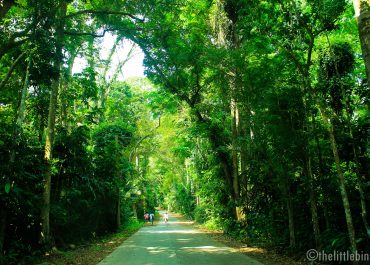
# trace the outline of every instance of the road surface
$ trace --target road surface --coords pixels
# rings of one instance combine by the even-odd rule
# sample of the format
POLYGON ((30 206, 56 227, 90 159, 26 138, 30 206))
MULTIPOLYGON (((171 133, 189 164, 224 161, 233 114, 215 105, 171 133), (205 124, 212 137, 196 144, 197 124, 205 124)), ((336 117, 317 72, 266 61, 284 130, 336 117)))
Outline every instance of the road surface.
POLYGON ((166 225, 163 221, 154 226, 147 226, 141 229, 129 238, 113 252, 97 265, 118 265, 122 264, 133 265, 263 265, 263 264, 243 254, 238 253, 235 249, 226 246, 206 236, 203 232, 180 220, 170 215, 169 221, 166 225))

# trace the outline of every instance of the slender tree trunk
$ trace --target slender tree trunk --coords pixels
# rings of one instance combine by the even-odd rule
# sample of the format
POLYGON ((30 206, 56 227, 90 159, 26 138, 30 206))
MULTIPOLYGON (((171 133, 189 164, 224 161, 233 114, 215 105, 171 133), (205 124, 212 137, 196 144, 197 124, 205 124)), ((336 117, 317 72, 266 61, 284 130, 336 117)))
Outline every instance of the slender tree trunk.
POLYGON ((346 189, 345 185, 344 176, 340 166, 340 160, 335 137, 334 132, 333 125, 329 119, 324 106, 316 92, 312 87, 310 81, 310 76, 309 72, 311 64, 311 58, 315 40, 316 35, 315 37, 312 33, 307 54, 307 63, 304 65, 300 64, 299 62, 292 52, 292 51, 287 50, 288 54, 296 65, 298 69, 302 76, 304 86, 308 89, 308 93, 310 93, 318 106, 319 110, 325 126, 328 132, 331 144, 331 146, 335 162, 337 173, 339 187, 343 203, 347 225, 348 232, 350 243, 352 253, 356 253, 357 249, 355 237, 355 232, 352 217, 350 206, 346 189))
POLYGON ((72 71, 75 59, 77 55, 78 51, 78 50, 73 53, 72 53, 70 58, 69 59, 67 64, 68 66, 68 70, 65 79, 64 77, 61 83, 61 95, 60 97, 61 109, 60 113, 62 126, 67 129, 68 133, 69 132, 71 128, 71 124, 68 120, 69 111, 70 107, 68 103, 68 99, 67 92, 70 81, 70 78, 72 78, 72 71))
POLYGON ((368 0, 353 0, 355 12, 355 15, 357 19, 359 35, 361 46, 365 64, 367 80, 368 87, 370 88, 370 1, 368 0))
MULTIPOLYGON (((233 76, 229 82, 230 84, 230 98, 231 124, 232 133, 231 140, 232 177, 232 196, 235 205, 234 208, 236 220, 239 221, 243 215, 240 206, 240 195, 239 172, 238 143, 238 122, 239 117, 236 96, 239 87, 240 73, 239 75, 237 65, 235 64, 232 74, 233 76)), ((236 26, 238 18, 235 11, 237 7, 235 4, 229 3, 228 8, 226 8, 227 3, 221 0, 217 5, 217 12, 219 17, 221 17, 229 21, 226 23, 220 19, 215 23, 214 27, 217 28, 218 39, 217 41, 219 45, 224 46, 231 51, 235 51, 239 49, 239 37, 236 31, 236 26)))
MULTIPOLYGON (((231 196, 233 191, 232 185, 233 187, 232 178, 231 167, 226 158, 226 154, 220 154, 219 156, 221 161, 220 161, 222 168, 224 172, 224 177, 229 188, 230 194, 231 196)), ((233 197, 232 195, 231 197, 233 197)))
POLYGON ((294 219, 293 211, 292 206, 290 194, 289 195, 287 199, 287 207, 288 213, 289 225, 290 243, 290 248, 294 249, 296 244, 295 236, 294 219))
MULTIPOLYGON (((278 174, 278 180, 280 183, 283 201, 285 202, 285 204, 288 216, 288 222, 289 230, 290 244, 289 246, 292 251, 295 248, 296 244, 295 231, 294 216, 294 212, 291 195, 290 186, 289 176, 288 175, 284 176, 279 176, 279 172, 274 174, 278 174)), ((283 172, 288 172, 288 170, 283 165, 283 172)))
MULTIPOLYGON (((369 225, 367 221, 367 216, 366 203, 365 194, 363 190, 363 184, 361 180, 359 180, 358 186, 358 190, 360 195, 361 209, 361 214, 363 222, 368 238, 370 238, 370 229, 369 225)), ((358 178, 360 178, 359 176, 358 178)))
MULTIPOLYGON (((354 137, 353 139, 353 134, 351 125, 349 119, 346 119, 347 125, 349 129, 349 133, 352 143, 353 153, 354 157, 354 161, 356 165, 356 169, 355 171, 357 178, 357 187, 360 197, 361 213, 362 219, 367 236, 370 238, 370 227, 367 220, 367 211, 365 195, 364 189, 364 185, 362 179, 361 172, 360 167, 361 169, 361 164, 358 158, 357 150, 357 146, 354 137)), ((347 109, 347 115, 350 115, 348 108, 347 109)))
POLYGON ((26 74, 23 86, 21 95, 21 99, 16 124, 18 128, 21 128, 24 119, 25 113, 26 102, 27 92, 29 84, 29 74, 32 63, 31 57, 29 57, 26 72, 26 74))
POLYGON ((120 149, 118 136, 115 136, 115 158, 114 156, 115 164, 115 172, 116 182, 117 188, 116 186, 117 192, 117 199, 116 220, 117 230, 120 228, 121 224, 121 204, 120 187, 119 189, 120 183, 119 185, 121 177, 122 178, 120 170, 120 149))
POLYGON ((132 205, 132 208, 135 219, 138 219, 137 210, 136 204, 134 202, 132 205))
POLYGON ((238 125, 239 121, 237 104, 236 99, 233 95, 231 101, 231 107, 232 129, 232 164, 232 169, 233 191, 233 195, 235 203, 235 211, 238 222, 241 218, 241 210, 238 204, 240 203, 240 193, 239 178, 239 174, 238 149, 238 142, 237 144, 238 136, 238 125))
MULTIPOLYGON (((324 189, 325 185, 322 184, 322 178, 324 175, 324 166, 322 154, 320 145, 319 138, 316 131, 316 126, 315 115, 311 114, 312 120, 312 125, 313 129, 312 130, 313 132, 316 145, 317 152, 318 158, 318 162, 319 174, 321 182, 321 185, 324 189)), ((330 223, 329 216, 326 203, 326 195, 325 189, 322 195, 324 199, 323 200, 323 211, 325 222, 325 227, 326 229, 330 229, 330 223)))
MULTIPOLYGON (((357 150, 358 148, 355 140, 353 136, 352 124, 351 123, 350 118, 352 114, 351 110, 350 101, 350 100, 346 94, 344 89, 342 85, 341 84, 342 95, 345 100, 345 106, 346 114, 347 114, 344 119, 347 125, 348 129, 348 133, 350 137, 352 144, 353 156, 356 167, 355 171, 357 183, 357 188, 360 196, 360 200, 361 212, 362 219, 367 236, 370 238, 370 227, 367 220, 367 214, 365 194, 364 189, 365 187, 362 179, 366 179, 365 178, 361 173, 361 168, 362 166, 359 160, 357 150)), ((336 66, 337 75, 339 76, 338 71, 336 66)))
POLYGON ((295 248, 296 243, 295 234, 294 215, 293 207, 291 199, 291 194, 289 188, 290 187, 285 186, 288 184, 284 183, 283 186, 284 186, 283 189, 284 189, 286 205, 287 209, 289 226, 290 244, 290 248, 293 249, 295 248))
MULTIPOLYGON (((248 143, 248 147, 243 143, 240 144, 240 171, 239 178, 240 194, 241 200, 243 203, 244 212, 241 213, 241 219, 243 220, 244 224, 247 224, 247 217, 249 201, 248 200, 248 176, 247 172, 248 164, 247 158, 248 160, 248 150, 250 150, 249 144, 249 140, 248 143)), ((246 117, 243 115, 241 115, 241 113, 245 113, 244 109, 240 114, 239 119, 239 135, 240 139, 247 139, 247 129, 245 125, 246 121, 246 117)))
POLYGON ((316 250, 321 250, 321 239, 319 222, 318 217, 317 205, 316 194, 315 194, 313 182, 314 180, 312 172, 311 159, 310 154, 308 154, 307 157, 307 171, 309 183, 309 190, 310 204, 312 219, 313 228, 316 246, 316 250))
POLYGON ((0 265, 2 260, 4 249, 4 245, 6 232, 7 224, 7 212, 6 208, 2 206, 0 209, 0 265))
POLYGON ((340 191, 344 207, 347 226, 352 253, 356 253, 357 249, 355 237, 355 232, 352 217, 349 201, 346 189, 345 184, 344 176, 341 168, 339 154, 335 137, 334 132, 333 126, 330 122, 327 115, 325 110, 321 104, 321 102, 318 102, 320 111, 322 117, 328 132, 330 140, 336 167, 338 179, 340 191))
POLYGON ((46 170, 43 182, 43 204, 41 208, 41 227, 40 242, 43 244, 49 245, 51 241, 50 228, 50 198, 51 186, 52 164, 51 166, 53 144, 55 133, 55 123, 57 104, 58 92, 60 84, 60 78, 62 63, 62 59, 63 55, 62 52, 64 40, 64 25, 65 23, 64 18, 66 13, 67 5, 65 0, 61 0, 59 5, 58 16, 58 20, 56 30, 56 41, 57 45, 56 49, 58 58, 55 64, 55 68, 58 73, 56 77, 52 82, 52 89, 50 97, 47 132, 46 137, 45 146, 44 157, 46 164, 46 170))
POLYGON ((16 67, 20 62, 26 54, 25 52, 24 52, 20 54, 12 64, 5 77, 0 83, 0 90, 2 90, 2 89, 10 78, 12 74, 16 67))
POLYGON ((117 194, 118 195, 117 202, 117 210, 116 219, 117 229, 118 231, 121 226, 121 201, 120 190, 118 187, 117 194))
POLYGON ((21 92, 20 102, 19 105, 15 124, 13 134, 13 142, 12 147, 10 151, 10 157, 9 162, 11 172, 13 169, 13 165, 15 161, 16 147, 21 131, 23 123, 25 110, 27 93, 29 82, 29 73, 31 66, 31 59, 30 57, 27 66, 25 78, 21 92))
MULTIPOLYGON (((218 155, 222 168, 224 172, 224 178, 226 182, 226 186, 227 186, 229 190, 228 191, 231 200, 235 200, 234 196, 233 195, 233 188, 232 169, 232 165, 230 165, 229 161, 228 163, 227 154, 221 153, 219 151, 218 155)), ((230 216, 237 220, 237 212, 235 207, 232 208, 234 209, 230 209, 225 203, 225 207, 227 207, 229 211, 230 216)))
POLYGON ((321 250, 321 239, 319 222, 318 218, 317 201, 317 197, 315 193, 314 186, 314 176, 312 172, 312 168, 310 144, 310 140, 309 136, 314 130, 314 124, 309 122, 309 111, 311 106, 307 106, 307 100, 303 97, 304 114, 303 121, 303 125, 302 131, 305 132, 305 126, 307 126, 308 131, 304 135, 304 141, 306 148, 304 157, 305 168, 309 191, 309 199, 310 203, 311 217, 313 227, 316 249, 317 250, 321 250))
MULTIPOLYGON (((241 190, 241 196, 242 196, 245 203, 246 208, 248 208, 248 203, 249 205, 248 198, 248 184, 247 165, 248 165, 247 161, 247 157, 248 157, 246 152, 243 147, 240 154, 241 173, 240 174, 241 184, 240 182, 241 190)), ((245 137, 245 134, 243 134, 243 137, 245 137)))
POLYGON ((52 167, 51 163, 52 157, 52 151, 53 143, 55 132, 55 121, 57 100, 57 96, 59 84, 55 79, 52 85, 52 90, 50 100, 49 108, 48 123, 46 139, 45 146, 44 157, 46 164, 46 169, 45 176, 43 182, 43 204, 41 210, 41 236, 40 240, 42 244, 50 244, 50 219, 49 221, 50 213, 50 203, 51 183, 52 167))

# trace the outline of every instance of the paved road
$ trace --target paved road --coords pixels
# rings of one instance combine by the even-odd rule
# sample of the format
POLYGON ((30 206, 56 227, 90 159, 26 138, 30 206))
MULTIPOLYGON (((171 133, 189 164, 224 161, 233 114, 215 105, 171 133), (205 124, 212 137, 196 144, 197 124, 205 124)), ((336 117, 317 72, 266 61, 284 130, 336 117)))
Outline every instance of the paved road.
POLYGON ((133 265, 263 265, 263 264, 245 255, 239 253, 235 250, 224 245, 210 238, 200 231, 170 215, 169 222, 166 224, 162 222, 155 226, 147 226, 141 229, 127 240, 112 253, 97 265, 118 265, 122 264, 133 265))

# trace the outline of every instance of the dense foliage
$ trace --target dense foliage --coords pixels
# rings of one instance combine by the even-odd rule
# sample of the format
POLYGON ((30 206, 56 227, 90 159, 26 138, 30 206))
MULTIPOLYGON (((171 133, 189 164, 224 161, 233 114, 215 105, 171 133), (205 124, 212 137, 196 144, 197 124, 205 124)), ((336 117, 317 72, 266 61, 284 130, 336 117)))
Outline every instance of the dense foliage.
POLYGON ((142 218, 144 211, 152 211, 158 206, 182 212, 188 217, 217 228, 247 242, 277 249, 302 259, 307 249, 370 251, 370 229, 368 213, 370 180, 369 171, 369 87, 370 60, 369 33, 364 29, 370 8, 361 0, 361 6, 355 6, 357 22, 352 3, 345 0, 274 0, 268 1, 240 0, 166 0, 130 1, 4 0, 0 16, 0 258, 3 263, 16 262, 26 256, 55 245, 61 247, 115 231, 131 218, 142 218), (132 54, 124 58, 117 51, 129 42, 139 46, 145 56, 146 78, 120 79, 122 67, 132 54), (106 56, 102 56, 104 35, 114 40, 106 56), (85 62, 82 70, 75 72, 77 59, 85 62))

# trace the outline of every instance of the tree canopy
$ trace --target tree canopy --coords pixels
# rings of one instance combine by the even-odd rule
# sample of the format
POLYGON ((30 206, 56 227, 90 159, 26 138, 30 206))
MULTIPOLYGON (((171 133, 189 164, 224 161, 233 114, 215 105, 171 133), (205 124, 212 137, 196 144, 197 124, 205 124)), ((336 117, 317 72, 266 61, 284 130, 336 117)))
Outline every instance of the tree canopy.
POLYGON ((62 247, 116 231, 134 219, 142 219, 144 212, 160 207, 180 212, 200 223, 221 229, 232 236, 252 244, 273 248, 301 260, 308 249, 331 251, 344 250, 370 252, 370 228, 367 210, 370 202, 369 138, 370 34, 367 28, 370 8, 366 0, 272 0, 268 1, 238 0, 145 0, 141 1, 61 0, 2 0, 0 5, 0 262, 5 264, 28 263, 27 258, 55 246, 62 247), (124 78, 123 67, 135 53, 138 48, 144 55, 145 78, 124 78), (104 40, 107 35, 114 41, 104 57, 104 40), (75 71, 78 60, 85 62, 81 70, 75 71), (129 52, 122 55, 122 46, 129 52))

